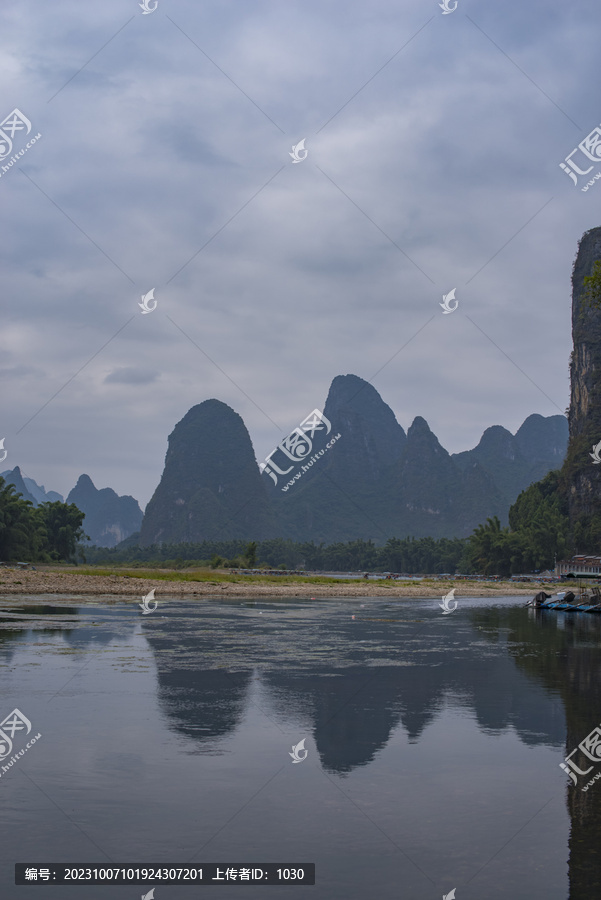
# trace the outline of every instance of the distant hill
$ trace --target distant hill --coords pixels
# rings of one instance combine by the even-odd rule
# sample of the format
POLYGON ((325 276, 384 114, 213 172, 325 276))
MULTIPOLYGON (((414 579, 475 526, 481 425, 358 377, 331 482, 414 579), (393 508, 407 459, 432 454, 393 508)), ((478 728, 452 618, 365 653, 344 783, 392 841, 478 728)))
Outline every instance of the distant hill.
POLYGON ((39 505, 34 495, 30 492, 25 484, 19 467, 17 465, 13 470, 9 470, 1 474, 7 484, 12 484, 18 493, 22 495, 23 499, 31 502, 35 506, 39 505))
POLYGON ((458 466, 431 431, 425 419, 417 416, 409 429, 407 445, 396 467, 392 486, 393 508, 391 525, 399 536, 465 537, 493 511, 500 512, 503 505, 502 495, 492 476, 477 459, 469 460, 464 467, 458 466))
POLYGON ((136 500, 130 496, 119 496, 110 488, 97 489, 88 475, 82 474, 67 498, 67 503, 74 503, 85 515, 83 529, 90 538, 92 544, 105 547, 113 547, 141 528, 142 512, 136 500))
POLYGON ((8 470, 0 474, 7 483, 13 484, 18 492, 23 494, 23 499, 29 500, 36 506, 45 502, 63 502, 63 498, 61 494, 53 491, 46 492, 44 487, 37 484, 33 479, 23 476, 18 466, 12 470, 8 470))
MULTIPOLYGON (((392 484, 395 468, 407 444, 407 437, 390 408, 371 384, 353 374, 334 378, 322 413, 331 424, 331 431, 326 434, 324 429, 311 438, 313 446, 308 458, 325 451, 287 492, 282 491, 289 478, 301 470, 303 463, 297 465, 289 476, 278 477, 277 485, 264 472, 263 477, 278 521, 279 535, 297 541, 313 540, 327 543, 350 540, 359 537, 371 537, 379 542, 391 535, 392 484), (327 444, 339 434, 340 438, 327 450, 327 444)), ((283 469, 283 456, 278 467, 283 469)))
POLYGON ((561 416, 529 416, 515 435, 500 426, 491 426, 474 449, 451 455, 441 445, 423 417, 417 417, 406 434, 373 385, 352 374, 334 378, 320 419, 305 418, 271 457, 270 465, 259 475, 250 439, 241 417, 221 401, 209 400, 192 408, 170 434, 164 472, 142 521, 140 545, 234 539, 261 540, 271 537, 330 543, 369 538, 380 544, 393 536, 465 537, 490 516, 497 515, 505 524, 510 506, 522 489, 563 463, 567 442, 567 420, 561 416))
POLYGON ((567 421, 563 416, 544 417, 535 415, 528 418, 515 436, 500 426, 488 428, 476 449, 451 456, 440 444, 424 418, 417 416, 406 434, 373 386, 352 374, 334 378, 323 412, 332 424, 332 433, 341 433, 340 441, 286 492, 268 480, 271 498, 278 515, 282 535, 298 541, 313 540, 327 543, 370 538, 379 543, 391 536, 465 537, 490 516, 497 515, 505 524, 510 506, 522 489, 562 462, 567 446, 567 421))
POLYGON ((258 470, 250 437, 241 417, 223 402, 211 399, 191 408, 170 434, 162 478, 146 509, 140 532, 140 546, 161 542, 195 542, 207 539, 225 540, 250 536, 259 539, 274 535, 276 531, 266 489, 258 470))
MULTIPOLYGON (((113 547, 134 533, 139 531, 142 520, 142 512, 136 500, 129 496, 119 496, 111 488, 97 489, 88 475, 83 474, 79 479, 76 486, 69 494, 66 502, 75 504, 85 515, 83 526, 85 533, 89 535, 92 543, 102 547, 113 547)), ((6 482, 14 485, 16 490, 36 507, 44 502, 65 502, 62 495, 54 491, 47 491, 32 479, 22 475, 20 467, 16 466, 13 470, 8 470, 0 474, 6 482)))
POLYGON ((535 414, 528 417, 514 436, 506 429, 498 425, 487 428, 475 449, 452 455, 452 459, 463 469, 472 462, 478 462, 492 478, 502 497, 499 518, 505 521, 510 506, 522 490, 532 483, 539 480, 551 470, 560 468, 566 455, 568 440, 568 423, 566 417, 559 415, 545 417, 535 414))

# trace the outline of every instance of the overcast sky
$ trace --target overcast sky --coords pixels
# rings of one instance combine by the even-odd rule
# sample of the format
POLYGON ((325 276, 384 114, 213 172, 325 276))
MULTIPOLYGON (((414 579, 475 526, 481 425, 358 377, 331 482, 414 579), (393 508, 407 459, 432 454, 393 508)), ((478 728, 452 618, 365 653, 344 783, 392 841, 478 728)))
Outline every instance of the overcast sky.
POLYGON ((161 476, 169 433, 190 407, 211 397, 227 403, 245 419, 259 461, 314 408, 322 408, 333 377, 350 372, 371 381, 406 430, 416 415, 423 415, 448 452, 470 449, 490 424, 516 430, 528 415, 563 413, 569 401, 570 276, 578 241, 585 230, 601 224, 601 181, 582 193, 558 165, 601 121, 599 90, 600 5, 597 1, 458 0, 457 10, 445 16, 436 0, 311 0, 279 2, 162 0, 145 16, 137 1, 3 0, 0 12, 0 121, 17 108, 33 123, 31 133, 15 132, 12 156, 37 134, 43 135, 0 178, 2 309, 0 334, 1 432, 8 455, 0 470, 19 465, 25 474, 66 496, 81 473, 146 505, 161 476), (459 307, 445 316, 439 304, 454 287, 459 307), (151 288, 158 306, 144 315, 137 304, 151 288), (304 138, 307 157, 294 164, 288 152, 304 138))

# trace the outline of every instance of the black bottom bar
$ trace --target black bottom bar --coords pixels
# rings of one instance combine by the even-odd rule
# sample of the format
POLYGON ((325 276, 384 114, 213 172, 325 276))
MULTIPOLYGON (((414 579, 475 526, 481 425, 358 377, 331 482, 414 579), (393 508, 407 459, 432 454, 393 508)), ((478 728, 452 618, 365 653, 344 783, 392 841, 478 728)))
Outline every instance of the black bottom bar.
POLYGON ((238 884, 315 885, 315 864, 253 863, 244 865, 225 863, 207 863, 176 865, 138 863, 114 865, 98 864, 16 864, 15 865, 15 885, 106 885, 110 884, 156 886, 163 884, 198 885, 238 884))

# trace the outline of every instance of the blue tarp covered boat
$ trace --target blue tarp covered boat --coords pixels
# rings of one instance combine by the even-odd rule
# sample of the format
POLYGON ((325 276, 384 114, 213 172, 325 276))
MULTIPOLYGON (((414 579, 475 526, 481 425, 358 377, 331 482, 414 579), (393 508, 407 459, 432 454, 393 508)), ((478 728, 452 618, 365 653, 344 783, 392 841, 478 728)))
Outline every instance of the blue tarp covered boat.
POLYGON ((559 592, 555 596, 549 595, 542 591, 538 594, 526 605, 538 609, 548 609, 559 610, 569 612, 579 612, 596 613, 601 614, 601 591, 598 587, 594 587, 591 596, 582 590, 577 598, 573 592, 559 592))

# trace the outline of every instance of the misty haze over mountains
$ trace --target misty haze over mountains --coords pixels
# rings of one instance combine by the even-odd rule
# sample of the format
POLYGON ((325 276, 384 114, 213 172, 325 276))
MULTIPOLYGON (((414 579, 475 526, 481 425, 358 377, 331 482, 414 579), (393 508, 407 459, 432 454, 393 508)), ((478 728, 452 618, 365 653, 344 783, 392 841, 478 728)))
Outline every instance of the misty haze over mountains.
POLYGON ((310 436, 311 450, 301 447, 304 429, 297 429, 287 450, 269 454, 271 465, 260 475, 250 437, 241 417, 227 405, 212 398, 190 409, 171 434, 162 478, 147 507, 141 529, 140 544, 192 542, 207 540, 289 538, 298 541, 313 540, 328 543, 368 537, 379 543, 393 536, 465 537, 489 516, 496 515, 505 523, 510 506, 525 487, 561 465, 567 449, 568 427, 565 416, 529 416, 515 435, 498 425, 487 429, 475 449, 449 456, 421 416, 416 417, 406 433, 373 386, 353 374, 334 378, 323 411, 324 421, 304 433, 310 436))
MULTIPOLYGON (((74 489, 69 493, 66 502, 75 504, 85 515, 83 526, 85 532, 90 538, 91 543, 100 546, 113 547, 139 529, 142 519, 142 512, 136 500, 129 496, 119 496, 110 488, 97 489, 88 475, 83 474, 79 479, 74 489)), ((14 485, 16 490, 23 495, 23 499, 28 500, 35 506, 47 502, 65 502, 62 496, 54 491, 46 492, 44 487, 37 484, 33 479, 23 476, 18 465, 13 469, 0 473, 7 483, 14 485)))
MULTIPOLYGON (((330 543, 361 538, 383 543, 388 537, 465 537, 490 516, 497 515, 506 524, 509 507, 525 487, 561 465, 567 452, 568 426, 565 416, 530 415, 514 435, 500 425, 489 426, 474 449, 450 455, 440 444, 423 417, 417 416, 406 433, 374 386, 352 374, 334 377, 323 411, 323 419, 311 436, 312 452, 297 459, 269 454, 281 473, 283 459, 292 470, 285 475, 260 473, 250 437, 242 418, 226 404, 212 398, 192 407, 171 433, 162 478, 143 515, 135 498, 117 495, 111 488, 97 489, 88 475, 82 475, 66 499, 85 512, 84 529, 94 545, 111 547, 140 530, 140 545, 210 540, 283 538, 330 543)), ((63 498, 21 474, 19 467, 1 474, 34 504, 63 498)))

